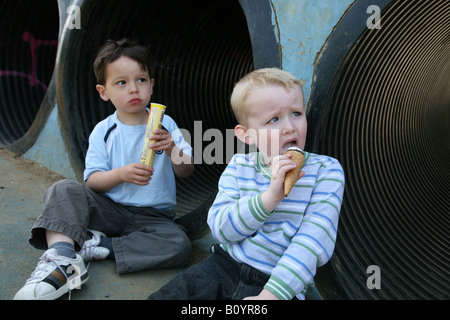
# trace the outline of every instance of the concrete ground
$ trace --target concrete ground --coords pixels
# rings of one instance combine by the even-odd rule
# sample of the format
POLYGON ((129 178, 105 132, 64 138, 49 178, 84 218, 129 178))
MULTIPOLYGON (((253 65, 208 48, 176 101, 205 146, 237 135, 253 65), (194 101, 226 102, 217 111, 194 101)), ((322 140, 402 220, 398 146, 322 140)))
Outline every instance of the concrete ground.
MULTIPOLYGON (((33 222, 39 215, 43 204, 43 196, 48 187, 57 181, 63 178, 35 162, 23 159, 0 147, 0 300, 11 300, 29 277, 43 252, 35 249, 27 242, 33 222)), ((151 270, 125 275, 118 275, 115 268, 115 263, 110 260, 91 262, 89 269, 89 281, 79 290, 72 290, 71 300, 124 300, 131 299, 135 300, 146 299, 148 295, 156 291, 184 268, 173 269, 151 270)), ((207 256, 210 245, 213 241, 209 234, 193 242, 193 252, 190 265, 194 264, 207 256)), ((60 299, 68 299, 67 294, 60 299)))

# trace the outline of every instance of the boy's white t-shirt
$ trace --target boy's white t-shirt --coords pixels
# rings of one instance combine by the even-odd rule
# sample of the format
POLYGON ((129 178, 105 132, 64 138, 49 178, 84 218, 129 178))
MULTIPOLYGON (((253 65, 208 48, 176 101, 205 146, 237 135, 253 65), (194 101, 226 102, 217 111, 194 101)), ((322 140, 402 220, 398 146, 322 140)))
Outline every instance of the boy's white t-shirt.
MULTIPOLYGON (((97 124, 89 137, 89 146, 85 160, 84 181, 88 179, 91 174, 97 171, 108 171, 132 163, 139 163, 141 157, 144 140, 146 125, 129 126, 120 122, 116 112, 97 124)), ((124 182, 104 194, 114 201, 125 205, 141 207, 151 207, 164 210, 171 210, 176 204, 176 189, 175 178, 171 161, 164 151, 156 153, 153 167, 155 171, 148 185, 142 186, 124 182)), ((184 139, 174 120, 169 116, 165 114, 162 125, 171 135, 178 148, 192 157, 192 148, 184 139)))

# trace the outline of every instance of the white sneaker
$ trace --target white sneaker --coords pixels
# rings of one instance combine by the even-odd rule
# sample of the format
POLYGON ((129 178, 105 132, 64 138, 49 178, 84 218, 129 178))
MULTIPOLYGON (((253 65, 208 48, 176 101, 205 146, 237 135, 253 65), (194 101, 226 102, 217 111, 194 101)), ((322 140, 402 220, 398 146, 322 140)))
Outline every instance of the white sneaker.
POLYGON ((53 300, 58 298, 74 289, 77 289, 88 280, 88 274, 83 260, 81 256, 77 254, 75 259, 73 259, 58 255, 56 249, 53 248, 46 251, 41 257, 39 262, 30 277, 25 284, 16 294, 14 300, 53 300))
POLYGON ((99 247, 100 239, 102 237, 106 237, 106 235, 101 232, 93 230, 87 230, 92 236, 92 238, 84 242, 83 246, 79 253, 85 262, 92 260, 102 260, 107 258, 110 252, 110 250, 104 247, 99 247))

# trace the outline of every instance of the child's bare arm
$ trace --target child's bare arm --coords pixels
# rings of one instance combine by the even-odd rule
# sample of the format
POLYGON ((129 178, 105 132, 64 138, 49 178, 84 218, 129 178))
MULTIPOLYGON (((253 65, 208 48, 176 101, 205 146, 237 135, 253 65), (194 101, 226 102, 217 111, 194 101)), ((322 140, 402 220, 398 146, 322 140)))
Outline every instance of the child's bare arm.
POLYGON ((91 174, 87 180, 86 183, 89 188, 99 193, 105 192, 110 190, 118 185, 123 182, 127 182, 132 183, 139 185, 147 185, 151 179, 154 169, 144 164, 137 163, 133 163, 128 165, 121 167, 108 171, 98 171, 91 174))

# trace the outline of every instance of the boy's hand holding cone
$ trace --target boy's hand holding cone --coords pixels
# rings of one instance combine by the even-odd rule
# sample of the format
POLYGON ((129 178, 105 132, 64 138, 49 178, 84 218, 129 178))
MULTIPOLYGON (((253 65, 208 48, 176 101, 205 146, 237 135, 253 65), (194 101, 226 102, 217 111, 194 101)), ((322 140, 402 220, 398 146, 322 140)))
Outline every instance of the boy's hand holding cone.
POLYGON ((296 147, 289 147, 284 154, 285 155, 289 153, 291 154, 291 160, 292 160, 297 163, 297 166, 286 174, 284 185, 284 193, 285 197, 287 197, 296 182, 300 172, 301 168, 302 168, 305 161, 305 157, 302 150, 300 148, 296 147))

